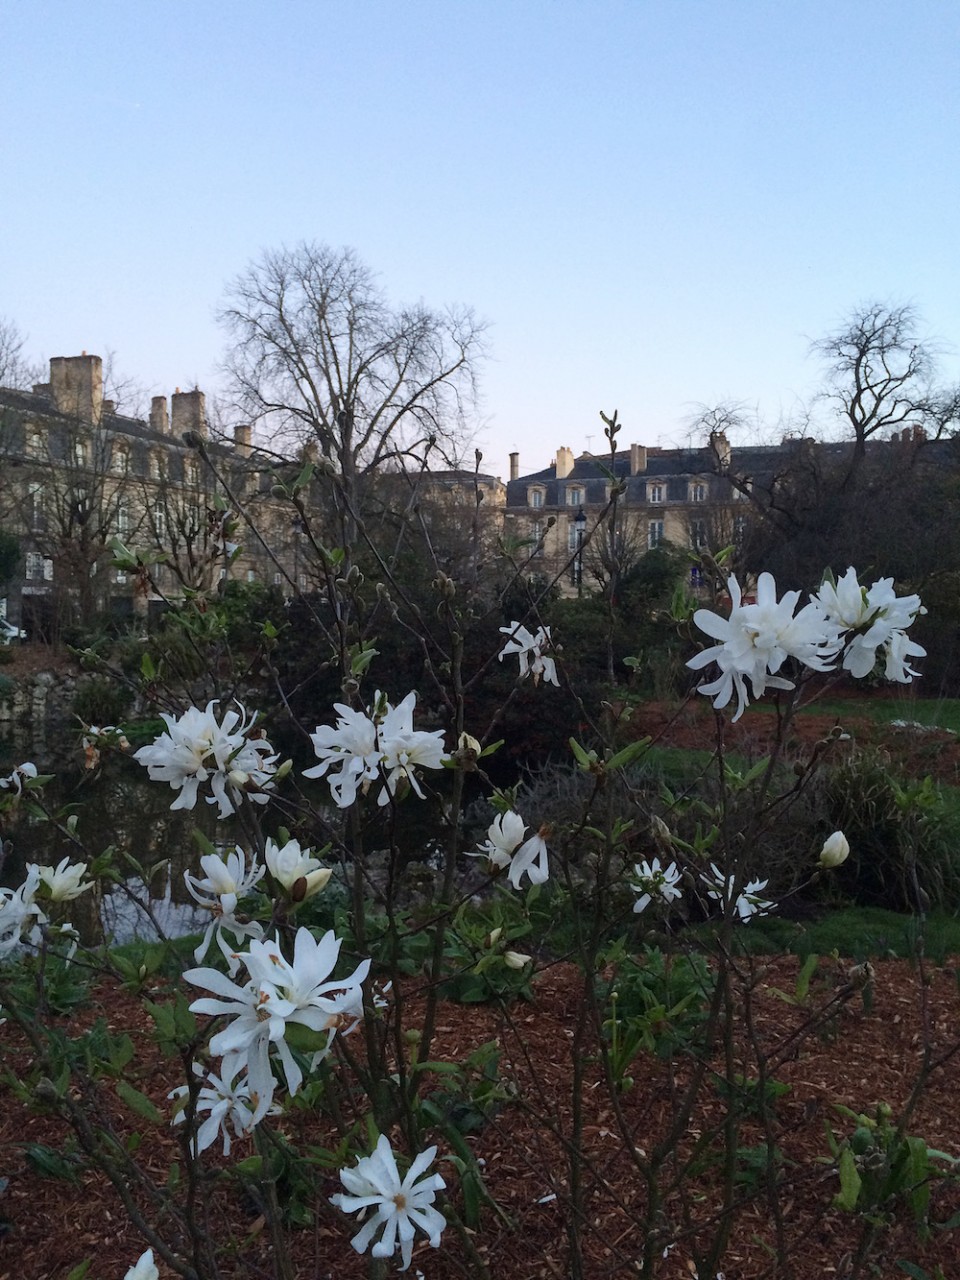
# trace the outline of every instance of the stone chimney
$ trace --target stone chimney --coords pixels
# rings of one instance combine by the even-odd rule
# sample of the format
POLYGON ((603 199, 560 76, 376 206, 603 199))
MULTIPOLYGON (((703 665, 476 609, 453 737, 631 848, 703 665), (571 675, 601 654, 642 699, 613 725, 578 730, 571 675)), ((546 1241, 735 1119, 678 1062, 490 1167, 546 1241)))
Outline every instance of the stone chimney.
POLYGON ((563 479, 569 475, 573 469, 574 465, 574 456, 572 451, 569 447, 563 446, 557 449, 556 460, 556 479, 563 479))
POLYGON ((731 458, 731 447, 723 430, 710 432, 709 441, 710 448, 716 459, 719 470, 723 472, 729 469, 731 458))
POLYGON ((103 396, 102 373, 102 361, 100 357, 88 355, 84 352, 79 356, 50 358, 50 384, 52 397, 56 408, 59 412, 85 423, 98 423, 101 416, 103 396))
POLYGON ((511 452, 509 456, 510 466, 509 477, 512 482, 519 478, 519 452, 511 452))
POLYGON ((237 454, 242 457, 249 457, 251 453, 252 443, 252 426, 245 424, 239 424, 234 427, 234 447, 237 454))
POLYGON ((102 402, 102 414, 105 416, 109 415, 112 416, 116 414, 116 401, 112 399, 104 399, 102 402))
POLYGON ((167 401, 165 396, 154 396, 151 400, 149 423, 151 429, 165 435, 169 433, 169 422, 167 408, 167 401))
POLYGON ((48 381, 47 383, 41 383, 33 384, 32 390, 34 395, 49 399, 51 395, 51 385, 48 381))
POLYGON ((171 432, 178 439, 188 432, 193 432, 205 438, 207 434, 207 422, 205 412, 205 394, 197 389, 187 392, 181 392, 178 387, 171 398, 171 432))
POLYGON ((632 477, 646 471, 647 463, 647 451, 645 447, 635 443, 630 444, 630 473, 632 477))

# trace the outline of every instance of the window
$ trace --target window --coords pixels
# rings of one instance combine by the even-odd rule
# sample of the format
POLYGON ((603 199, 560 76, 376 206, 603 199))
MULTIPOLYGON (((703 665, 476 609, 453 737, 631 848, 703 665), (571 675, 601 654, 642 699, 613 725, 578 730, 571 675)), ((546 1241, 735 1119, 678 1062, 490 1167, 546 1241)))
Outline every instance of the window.
POLYGON ((544 501, 544 490, 537 488, 533 488, 528 491, 528 504, 533 507, 538 509, 543 507, 544 501))
POLYGON ((706 483, 701 482, 693 482, 690 487, 690 500, 695 503, 702 503, 706 501, 707 491, 706 483))
POLYGON ((535 557, 542 557, 544 554, 543 540, 544 536, 544 526, 542 521, 533 521, 530 528, 531 544, 531 555, 535 557))
POLYGON ((708 544, 706 521, 698 520, 693 522, 691 530, 691 539, 693 548, 697 550, 705 550, 708 544))
POLYGON ((307 583, 306 575, 304 573, 300 573, 297 580, 298 584, 298 588, 302 591, 306 589, 307 583))
POLYGON ((738 515, 734 522, 734 540, 736 545, 742 545, 746 534, 747 524, 747 518, 742 515, 738 515))
POLYGON ((660 546, 664 540, 664 522, 661 520, 649 521, 648 532, 648 549, 654 549, 660 546))
POLYGON ((568 487, 566 490, 566 504, 572 506, 581 506, 584 500, 584 490, 580 487, 568 487))
POLYGON ((87 454, 85 442, 80 439, 74 440, 74 461, 76 466, 85 468, 87 460, 87 454))
POLYGON ((663 485, 659 483, 648 483, 647 490, 647 494, 648 502, 652 504, 662 504, 664 500, 664 494, 663 485))
POLYGON ((41 553, 35 552, 28 552, 26 556, 26 579, 32 581, 53 581, 53 560, 43 557, 41 553))
POLYGON ((568 521, 567 537, 568 551, 572 553, 576 552, 580 547, 583 535, 579 532, 575 520, 568 521))
POLYGON ((163 502, 158 500, 155 504, 153 513, 154 533, 156 541, 161 544, 165 542, 167 537, 166 511, 163 502))
POLYGON ((280 586, 282 582, 282 576, 280 572, 275 572, 273 576, 273 585, 280 586))
POLYGON ((227 575, 227 569, 224 567, 220 567, 218 575, 218 581, 222 582, 226 579, 227 575))
POLYGON ((248 569, 246 575, 246 580, 249 584, 255 582, 256 578, 255 571, 252 569, 248 569))
POLYGON ((30 527, 32 531, 37 532, 41 531, 45 528, 44 509, 45 504, 43 486, 38 482, 34 482, 29 485, 29 511, 30 527))
POLYGON ((113 469, 117 474, 124 475, 128 474, 130 461, 129 456, 129 452, 126 446, 122 444, 117 444, 114 448, 112 459, 113 469))
POLYGON ((129 534, 130 523, 129 516, 129 510, 126 505, 122 503, 118 505, 116 513, 116 526, 117 534, 121 539, 126 538, 129 534))
POLYGON ((126 585, 128 578, 127 571, 119 569, 115 573, 115 582, 119 585, 126 585))

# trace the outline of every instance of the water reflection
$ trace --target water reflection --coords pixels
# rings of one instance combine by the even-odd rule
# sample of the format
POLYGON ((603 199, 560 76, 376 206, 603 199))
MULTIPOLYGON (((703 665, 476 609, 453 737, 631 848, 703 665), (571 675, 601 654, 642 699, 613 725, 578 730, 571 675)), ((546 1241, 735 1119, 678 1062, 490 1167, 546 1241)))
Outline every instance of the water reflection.
POLYGON ((14 887, 23 881, 26 863, 56 866, 64 857, 73 862, 90 861, 113 847, 113 866, 125 880, 126 890, 106 882, 71 903, 71 918, 85 942, 157 939, 158 927, 167 936, 180 936, 205 928, 209 918, 187 892, 182 872, 196 865, 200 853, 192 834, 197 828, 218 845, 232 841, 235 834, 229 821, 216 821, 216 810, 200 802, 192 812, 170 811, 175 792, 149 781, 142 768, 130 759, 119 755, 105 758, 101 768, 89 773, 71 761, 35 760, 41 773, 54 773, 54 780, 43 790, 42 801, 48 811, 59 816, 61 826, 75 813, 77 842, 54 823, 29 813, 26 803, 0 818, 0 840, 9 849, 0 872, 0 883, 14 887), (149 915, 134 903, 133 895, 149 903, 149 915), (138 873, 137 864, 147 872, 145 878, 138 873))

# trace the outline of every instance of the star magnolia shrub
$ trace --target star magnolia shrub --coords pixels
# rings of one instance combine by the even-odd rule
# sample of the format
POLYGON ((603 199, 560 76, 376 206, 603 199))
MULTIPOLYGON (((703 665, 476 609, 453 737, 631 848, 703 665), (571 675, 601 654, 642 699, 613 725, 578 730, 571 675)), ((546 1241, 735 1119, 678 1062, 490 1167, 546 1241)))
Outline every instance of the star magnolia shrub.
POLYGON ((346 1192, 331 1196, 331 1203, 348 1213, 373 1210, 350 1243, 359 1254, 364 1252, 382 1227, 380 1239, 373 1244, 372 1255, 377 1258, 392 1258, 399 1244, 403 1271, 410 1266, 416 1228, 423 1231, 432 1247, 437 1248, 447 1220, 434 1206, 436 1192, 446 1186, 440 1174, 424 1175, 436 1156, 437 1148, 432 1146, 416 1156, 405 1176, 401 1180, 392 1148, 387 1138, 381 1134, 372 1155, 358 1158, 355 1168, 341 1169, 340 1178, 346 1192))

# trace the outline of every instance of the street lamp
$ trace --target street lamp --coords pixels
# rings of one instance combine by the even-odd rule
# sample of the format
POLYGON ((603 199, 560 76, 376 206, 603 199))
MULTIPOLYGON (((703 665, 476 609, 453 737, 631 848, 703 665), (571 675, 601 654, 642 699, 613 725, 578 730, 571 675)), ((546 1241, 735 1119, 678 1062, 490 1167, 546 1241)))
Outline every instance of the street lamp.
POLYGON ((581 504, 574 521, 576 532, 576 549, 575 576, 578 598, 582 597, 583 577, 583 542, 587 519, 582 505, 581 504))

